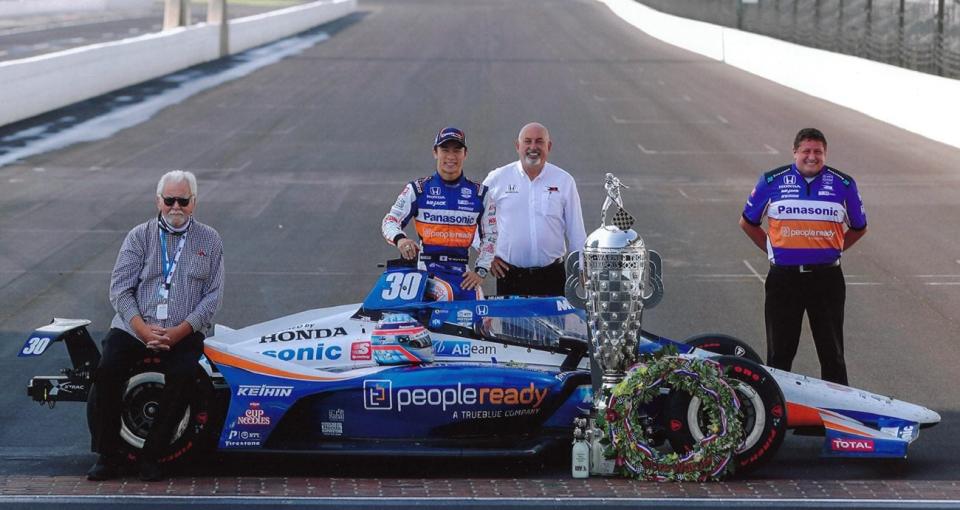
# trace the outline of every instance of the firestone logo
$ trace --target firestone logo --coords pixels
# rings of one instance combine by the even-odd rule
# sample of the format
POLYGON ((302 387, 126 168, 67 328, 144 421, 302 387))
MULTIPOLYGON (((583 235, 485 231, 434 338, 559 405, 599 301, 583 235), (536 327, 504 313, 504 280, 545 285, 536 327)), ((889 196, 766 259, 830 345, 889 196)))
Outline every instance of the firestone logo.
POLYGON ((831 440, 831 450, 845 452, 875 452, 875 442, 871 439, 849 439, 835 438, 831 440))

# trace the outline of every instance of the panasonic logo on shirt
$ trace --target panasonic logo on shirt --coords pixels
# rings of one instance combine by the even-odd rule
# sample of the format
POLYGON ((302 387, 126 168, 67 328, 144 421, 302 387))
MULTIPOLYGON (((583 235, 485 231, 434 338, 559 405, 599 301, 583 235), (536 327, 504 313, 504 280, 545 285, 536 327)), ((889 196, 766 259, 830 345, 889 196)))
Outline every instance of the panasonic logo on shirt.
POLYGON ((454 225, 474 225, 476 222, 477 214, 468 212, 452 211, 421 210, 418 219, 428 223, 432 223, 454 225))

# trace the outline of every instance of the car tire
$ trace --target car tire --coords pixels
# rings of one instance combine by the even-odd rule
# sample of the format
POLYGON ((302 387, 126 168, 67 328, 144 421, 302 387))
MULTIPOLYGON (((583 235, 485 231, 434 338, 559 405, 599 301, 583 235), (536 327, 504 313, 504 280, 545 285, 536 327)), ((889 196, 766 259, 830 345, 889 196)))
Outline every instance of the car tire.
POLYGON ((758 364, 763 364, 763 361, 757 352, 748 344, 744 341, 732 336, 720 334, 709 333, 687 338, 683 343, 687 345, 720 355, 729 355, 747 359, 758 364))
MULTIPOLYGON (((150 356, 142 358, 131 370, 130 375, 123 390, 120 433, 120 455, 130 463, 139 460, 141 450, 157 411, 159 397, 163 387, 164 379, 160 358, 150 356)), ((215 400, 215 393, 211 380, 199 364, 195 373, 195 386, 189 398, 187 407, 171 442, 161 450, 159 463, 176 463, 200 451, 210 448, 215 442, 212 416, 215 400)), ((92 435, 97 425, 98 416, 96 412, 97 404, 95 382, 90 389, 86 410, 88 425, 92 435)))
MULTIPOLYGON (((770 374, 760 365, 745 358, 733 356, 720 356, 714 359, 723 367, 726 379, 733 385, 741 404, 745 437, 742 445, 737 449, 734 459, 734 472, 738 474, 747 473, 763 465, 773 457, 782 443, 786 432, 786 404, 779 386, 770 374)), ((665 431, 672 448, 679 452, 687 451, 704 437, 704 424, 699 401, 686 392, 671 391, 665 405, 665 431)))

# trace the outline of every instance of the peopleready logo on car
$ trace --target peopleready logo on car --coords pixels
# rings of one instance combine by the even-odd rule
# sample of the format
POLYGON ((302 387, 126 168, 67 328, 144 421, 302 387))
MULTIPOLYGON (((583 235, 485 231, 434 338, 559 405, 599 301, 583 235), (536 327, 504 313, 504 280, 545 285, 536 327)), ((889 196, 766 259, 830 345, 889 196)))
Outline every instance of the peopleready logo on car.
POLYGON ((523 405, 535 409, 541 406, 549 392, 549 388, 537 388, 533 381, 525 388, 479 387, 464 387, 463 383, 458 383, 455 388, 404 388, 393 390, 391 380, 364 380, 364 408, 370 410, 391 410, 395 407, 398 413, 409 407, 440 407, 442 411, 447 411, 448 407, 480 405, 523 405))

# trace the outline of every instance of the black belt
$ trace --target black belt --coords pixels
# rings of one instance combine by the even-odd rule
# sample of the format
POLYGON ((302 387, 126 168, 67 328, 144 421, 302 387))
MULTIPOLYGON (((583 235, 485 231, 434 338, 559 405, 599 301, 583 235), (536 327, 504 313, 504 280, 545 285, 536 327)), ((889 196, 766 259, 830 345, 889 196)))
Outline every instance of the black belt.
POLYGON ((546 270, 555 270, 558 266, 562 266, 563 262, 563 258, 559 258, 548 266, 538 267, 529 267, 527 268, 515 266, 508 263, 509 269, 509 273, 514 273, 518 275, 533 275, 546 270))
POLYGON ((771 263, 772 267, 783 270, 802 273, 807 273, 827 269, 836 268, 840 266, 840 260, 838 259, 830 263, 816 264, 787 265, 783 265, 771 263))

